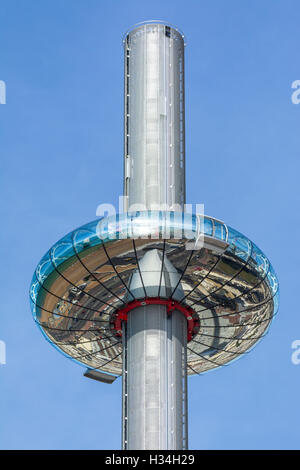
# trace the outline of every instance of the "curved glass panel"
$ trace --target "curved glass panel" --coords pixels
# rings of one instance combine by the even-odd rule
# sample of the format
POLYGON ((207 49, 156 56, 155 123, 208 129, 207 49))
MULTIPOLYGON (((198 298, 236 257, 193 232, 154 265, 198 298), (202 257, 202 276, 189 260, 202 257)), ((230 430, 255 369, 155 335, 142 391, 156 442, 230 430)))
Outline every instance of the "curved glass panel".
POLYGON ((35 320, 37 320, 37 310, 35 302, 34 303, 30 297, 30 304, 32 313, 35 320))
POLYGON ((69 260, 71 257, 75 255, 75 254, 72 241, 72 233, 69 234, 54 245, 52 247, 50 251, 50 257, 54 265, 57 267, 64 262, 69 260))
POLYGON ((219 222, 214 220, 214 237, 215 237, 220 240, 226 241, 227 235, 225 224, 219 222))
POLYGON ((38 279, 42 284, 48 276, 54 269, 54 268, 49 255, 48 251, 45 256, 42 258, 35 271, 38 279))
POLYGON ((271 264, 270 265, 269 270, 267 275, 267 279, 270 287, 274 295, 277 292, 279 285, 277 277, 275 272, 271 264))
POLYGON ((36 303, 38 296, 40 288, 40 284, 37 278, 36 274, 34 274, 31 282, 30 289, 30 297, 33 302, 36 303))
POLYGON ((251 255, 253 262, 252 264, 262 277, 265 277, 269 269, 269 264, 270 264, 267 258, 259 248, 252 242, 253 247, 251 255))
POLYGON ((242 235, 242 234, 235 230, 230 227, 228 227, 228 242, 230 245, 229 250, 237 256, 237 257, 247 261, 249 257, 251 254, 252 249, 252 245, 251 241, 242 235))
POLYGON ((78 253, 94 246, 98 245, 102 242, 101 241, 97 235, 96 230, 96 223, 93 231, 93 227, 85 228, 87 227, 80 228, 76 230, 72 233, 72 241, 76 252, 78 253))
POLYGON ((201 325, 200 329, 189 343, 187 352, 189 373, 200 373, 225 365, 251 349, 266 332, 273 317, 278 312, 279 292, 277 277, 267 258, 257 246, 239 232, 212 218, 174 212, 148 211, 123 214, 94 221, 75 230, 59 240, 41 260, 37 267, 30 286, 30 302, 34 318, 46 339, 65 355, 81 365, 118 374, 122 374, 122 344, 113 327, 113 320, 116 312, 134 298, 155 297, 181 299, 181 303, 192 308, 201 325), (189 244, 188 240, 197 240, 202 233, 210 238, 203 245, 189 244), (151 266, 143 261, 150 251, 155 253, 151 266), (131 293, 133 278, 137 284, 131 293))
POLYGON ((213 234, 213 225, 212 220, 208 218, 204 218, 204 233, 205 235, 212 236, 213 234))

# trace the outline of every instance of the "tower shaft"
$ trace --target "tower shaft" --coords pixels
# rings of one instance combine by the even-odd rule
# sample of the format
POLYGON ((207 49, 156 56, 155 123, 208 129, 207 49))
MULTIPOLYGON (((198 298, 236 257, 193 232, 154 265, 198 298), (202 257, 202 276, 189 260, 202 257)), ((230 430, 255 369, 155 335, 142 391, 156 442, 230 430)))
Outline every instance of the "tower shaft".
MULTIPOLYGON (((184 43, 182 35, 175 29, 163 24, 151 23, 137 27, 127 34, 124 42, 125 62, 125 131, 124 182, 125 210, 183 210, 185 202, 185 150, 184 127, 184 43)), ((124 364, 123 377, 123 448, 128 449, 187 449, 186 407, 187 403, 186 372, 186 319, 176 310, 169 316, 165 305, 148 305, 132 310, 128 315, 128 322, 123 331, 124 364)), ((166 257, 158 256, 158 250, 153 250, 141 259, 139 269, 132 278, 130 291, 136 290, 136 299, 141 295, 169 297, 176 286, 171 282, 178 274, 166 257), (142 272, 145 285, 137 287, 140 282, 142 272)))
POLYGON ((163 24, 152 23, 139 26, 128 33, 124 42, 125 64, 125 103, 124 194, 127 198, 125 205, 125 210, 154 209, 162 209, 166 206, 171 210, 182 210, 185 200, 185 142, 184 99, 184 41, 182 36, 177 30, 163 24))
POLYGON ((186 340, 186 320, 180 312, 175 311, 169 316, 164 305, 150 305, 137 308, 129 313, 127 325, 125 332, 124 389, 125 414, 124 419, 124 448, 129 450, 136 449, 183 449, 186 445, 186 417, 185 412, 186 398, 185 394, 186 380, 186 360, 183 346, 186 340))

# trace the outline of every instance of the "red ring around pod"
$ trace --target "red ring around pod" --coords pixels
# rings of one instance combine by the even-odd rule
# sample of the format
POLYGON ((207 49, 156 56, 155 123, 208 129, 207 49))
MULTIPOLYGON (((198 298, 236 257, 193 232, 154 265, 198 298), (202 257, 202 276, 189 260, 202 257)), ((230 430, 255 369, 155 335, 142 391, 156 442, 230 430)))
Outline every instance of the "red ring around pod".
POLYGON ((112 328, 117 336, 122 336, 122 322, 127 322, 128 312, 138 307, 149 305, 165 305, 167 308, 167 312, 170 316, 175 309, 180 312, 187 318, 187 340, 190 341, 194 335, 198 332, 200 326, 200 322, 198 316, 191 307, 182 304, 175 300, 171 299, 162 299, 159 297, 155 297, 153 298, 145 298, 141 300, 134 300, 130 302, 124 307, 116 312, 113 317, 111 324, 112 324, 112 328))

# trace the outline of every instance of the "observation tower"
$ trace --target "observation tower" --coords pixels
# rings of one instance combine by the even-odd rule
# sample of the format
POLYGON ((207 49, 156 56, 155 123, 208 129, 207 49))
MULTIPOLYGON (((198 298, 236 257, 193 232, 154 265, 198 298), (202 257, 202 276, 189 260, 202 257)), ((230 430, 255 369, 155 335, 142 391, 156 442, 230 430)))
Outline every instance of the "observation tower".
POLYGON ((156 21, 137 25, 126 34, 124 40, 125 73, 124 106, 124 212, 101 218, 78 228, 55 243, 40 261, 34 273, 30 289, 31 304, 34 320, 47 340, 62 353, 87 369, 84 375, 110 384, 122 375, 123 387, 122 449, 188 449, 187 377, 226 365, 247 352, 265 335, 278 307, 279 294, 277 277, 267 257, 252 241, 220 220, 185 210, 184 37, 178 28, 156 21))

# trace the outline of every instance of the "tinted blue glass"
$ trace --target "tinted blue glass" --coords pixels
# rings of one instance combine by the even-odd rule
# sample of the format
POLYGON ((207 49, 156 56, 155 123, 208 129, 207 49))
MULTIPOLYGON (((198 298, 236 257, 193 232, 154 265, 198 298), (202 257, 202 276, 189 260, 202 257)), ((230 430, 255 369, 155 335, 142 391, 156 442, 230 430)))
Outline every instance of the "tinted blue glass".
POLYGON ((278 313, 279 305, 279 301, 280 299, 279 288, 273 298, 274 306, 274 314, 272 315, 276 315, 277 311, 278 313))
POLYGON ((242 235, 242 234, 235 230, 230 227, 228 227, 228 241, 230 245, 229 249, 237 256, 246 261, 248 260, 251 254, 252 248, 252 244, 250 240, 242 235))
POLYGON ((50 255, 54 265, 57 267, 62 263, 67 260, 71 257, 75 255, 72 239, 72 233, 69 233, 68 235, 63 238, 52 247, 50 251, 50 255))
POLYGON ((256 256, 256 258, 255 259, 259 267, 260 272, 266 275, 267 272, 270 264, 269 261, 262 251, 256 246, 256 252, 255 250, 256 256))
POLYGON ((39 319, 41 314, 41 310, 38 306, 38 300, 39 294, 41 291, 41 286, 35 274, 34 275, 31 282, 30 291, 30 300, 32 312, 35 319, 39 319))
POLYGON ((38 279, 42 284, 48 276, 54 269, 53 265, 50 258, 49 252, 48 251, 41 260, 38 265, 36 269, 36 274, 38 279))
POLYGON ((32 313, 35 320, 37 319, 37 309, 35 304, 30 298, 30 304, 32 313))
POLYGON ((107 218, 103 218, 101 221, 97 221, 96 230, 96 234, 100 241, 119 239, 118 238, 124 239, 123 238, 131 237, 130 227, 129 227, 131 219, 136 217, 134 213, 127 218, 127 214, 123 214, 121 215, 114 215, 107 218))
POLYGON ((214 237, 221 240, 225 241, 226 239, 226 229, 225 224, 219 223, 221 222, 214 221, 214 237))
POLYGON ((249 261, 249 265, 253 267, 257 271, 259 275, 263 278, 265 277, 269 269, 269 262, 268 260, 258 247, 253 243, 252 244, 251 260, 249 261))
POLYGON ((207 236, 212 236, 213 232, 213 225, 211 219, 205 217, 204 222, 204 234, 209 235, 207 236))
POLYGON ((30 291, 30 297, 33 302, 36 303, 39 292, 41 288, 40 282, 38 280, 36 274, 34 274, 34 275, 31 282, 30 291))
POLYGON ((79 253, 90 247, 98 245, 102 242, 97 235, 95 231, 88 230, 84 227, 74 231, 72 236, 73 240, 73 244, 76 252, 79 253))
POLYGON ((274 296, 276 294, 279 286, 277 277, 275 272, 271 264, 270 263, 269 271, 267 275, 267 278, 268 282, 274 296))

